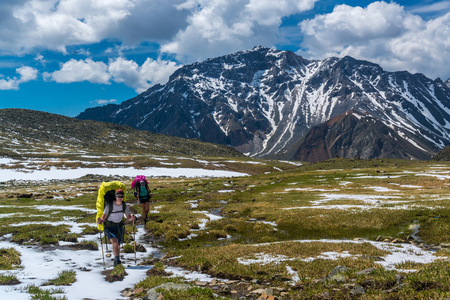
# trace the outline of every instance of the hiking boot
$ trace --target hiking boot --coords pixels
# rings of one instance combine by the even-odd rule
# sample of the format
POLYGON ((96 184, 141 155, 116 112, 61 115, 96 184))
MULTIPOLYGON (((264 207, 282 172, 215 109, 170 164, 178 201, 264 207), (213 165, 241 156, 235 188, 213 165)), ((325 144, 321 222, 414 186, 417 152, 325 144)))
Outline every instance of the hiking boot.
POLYGON ((144 220, 144 224, 146 224, 148 220, 148 218, 145 218, 144 220))
POLYGON ((118 266, 116 265, 121 265, 122 264, 120 260, 114 260, 114 267, 118 266))

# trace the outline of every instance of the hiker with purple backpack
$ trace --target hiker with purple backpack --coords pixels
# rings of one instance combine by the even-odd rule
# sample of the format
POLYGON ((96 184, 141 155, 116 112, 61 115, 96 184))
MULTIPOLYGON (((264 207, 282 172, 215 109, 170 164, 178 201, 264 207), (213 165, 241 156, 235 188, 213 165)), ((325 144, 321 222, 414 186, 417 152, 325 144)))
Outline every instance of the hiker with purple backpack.
POLYGON ((144 175, 137 175, 131 184, 131 187, 135 189, 134 195, 138 199, 142 209, 142 216, 144 223, 145 224, 148 220, 148 216, 150 205, 150 200, 152 196, 152 195, 148 186, 148 182, 145 177, 144 175))

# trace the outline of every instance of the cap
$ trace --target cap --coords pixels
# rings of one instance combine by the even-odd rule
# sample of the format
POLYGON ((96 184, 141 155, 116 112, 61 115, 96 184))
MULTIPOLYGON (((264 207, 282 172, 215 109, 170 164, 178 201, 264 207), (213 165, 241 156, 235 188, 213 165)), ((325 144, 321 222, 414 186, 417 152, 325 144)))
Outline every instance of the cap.
POLYGON ((118 189, 117 191, 116 189, 116 195, 124 195, 124 193, 122 189, 118 189))

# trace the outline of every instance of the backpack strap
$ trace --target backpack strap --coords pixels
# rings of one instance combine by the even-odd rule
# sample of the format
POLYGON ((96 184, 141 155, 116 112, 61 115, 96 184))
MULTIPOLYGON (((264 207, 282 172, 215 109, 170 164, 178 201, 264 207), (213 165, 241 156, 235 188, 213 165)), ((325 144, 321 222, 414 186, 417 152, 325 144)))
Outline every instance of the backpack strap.
MULTIPOLYGON (((114 204, 114 202, 111 202, 109 205, 109 209, 106 220, 108 219, 112 212, 114 204)), ((126 208, 126 204, 123 200, 122 205, 122 211, 113 212, 116 213, 125 213, 126 208)))

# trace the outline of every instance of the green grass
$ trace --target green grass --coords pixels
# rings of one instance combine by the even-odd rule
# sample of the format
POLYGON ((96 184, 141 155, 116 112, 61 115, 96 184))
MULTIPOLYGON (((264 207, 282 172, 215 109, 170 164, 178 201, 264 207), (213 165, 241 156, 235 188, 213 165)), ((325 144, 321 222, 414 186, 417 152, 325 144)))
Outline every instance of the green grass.
POLYGON ((49 285, 62 286, 67 286, 72 285, 72 283, 76 282, 76 273, 75 271, 67 270, 59 273, 57 278, 50 280, 43 284, 43 286, 49 285))
POLYGON ((31 294, 31 299, 36 300, 67 300, 67 297, 63 295, 54 295, 57 294, 62 294, 65 292, 61 289, 47 289, 43 290, 38 287, 34 285, 29 285, 23 289, 28 293, 31 294))
POLYGON ((20 282, 15 275, 11 274, 1 274, 0 277, 0 285, 12 285, 19 284, 20 282))
POLYGON ((0 248, 0 270, 12 270, 17 268, 20 267, 21 261, 19 252, 13 248, 0 248))

